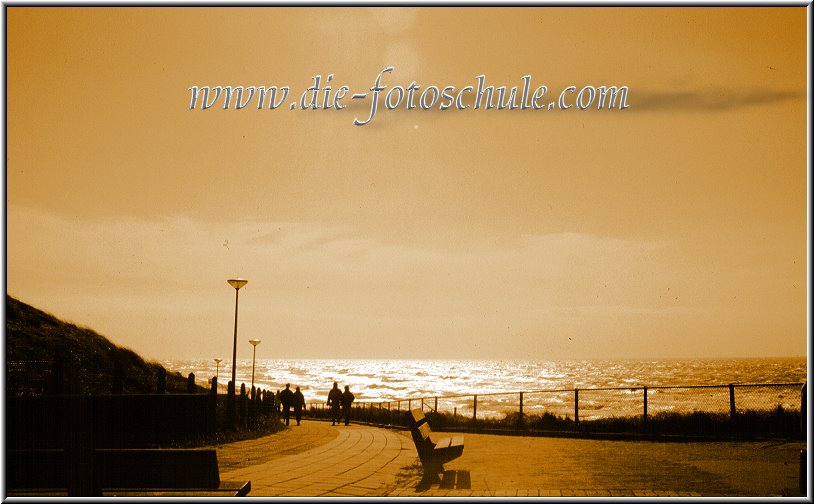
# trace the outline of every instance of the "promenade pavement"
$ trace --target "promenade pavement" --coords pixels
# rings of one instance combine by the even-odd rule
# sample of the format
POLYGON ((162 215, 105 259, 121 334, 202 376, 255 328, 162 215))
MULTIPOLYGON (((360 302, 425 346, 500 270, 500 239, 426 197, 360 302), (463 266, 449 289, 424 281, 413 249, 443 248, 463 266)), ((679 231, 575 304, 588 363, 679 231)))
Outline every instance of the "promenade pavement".
POLYGON ((798 488, 799 452, 805 443, 765 442, 681 442, 619 441, 475 434, 465 434, 465 448, 462 456, 446 464, 445 469, 459 475, 457 488, 443 489, 437 484, 427 490, 417 491, 422 470, 409 432, 358 425, 334 426, 322 421, 304 420, 301 425, 260 439, 227 444, 217 448, 221 479, 226 480, 251 480, 253 497, 286 496, 326 497, 331 496, 490 496, 551 497, 574 496, 781 496, 784 490, 798 488))

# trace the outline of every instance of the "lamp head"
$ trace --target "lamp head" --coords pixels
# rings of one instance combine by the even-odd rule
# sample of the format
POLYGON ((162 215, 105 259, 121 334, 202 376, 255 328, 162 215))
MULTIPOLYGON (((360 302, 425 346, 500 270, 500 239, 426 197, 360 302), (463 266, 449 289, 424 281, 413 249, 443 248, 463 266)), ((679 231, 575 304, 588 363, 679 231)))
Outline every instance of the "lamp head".
POLYGON ((252 339, 248 341, 255 347, 262 342, 260 341, 262 340, 257 339, 252 339))
POLYGON ((231 286, 237 290, 244 286, 248 283, 248 280, 243 279, 239 277, 236 278, 227 280, 227 281, 231 286))

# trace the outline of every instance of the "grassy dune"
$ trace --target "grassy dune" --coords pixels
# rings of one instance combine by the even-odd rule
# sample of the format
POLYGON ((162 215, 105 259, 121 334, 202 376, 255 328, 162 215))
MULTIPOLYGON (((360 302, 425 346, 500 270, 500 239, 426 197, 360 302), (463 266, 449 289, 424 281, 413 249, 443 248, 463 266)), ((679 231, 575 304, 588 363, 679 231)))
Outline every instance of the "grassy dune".
MULTIPOLYGON (((146 361, 131 350, 119 346, 91 329, 77 326, 59 319, 7 295, 6 306, 6 390, 9 395, 40 394, 53 390, 56 385, 55 380, 60 380, 61 392, 84 395, 110 393, 117 368, 121 370, 123 378, 123 393, 147 393, 156 391, 158 376, 162 367, 159 363, 146 361)), ((179 373, 166 372, 166 392, 186 392, 187 379, 179 373)))

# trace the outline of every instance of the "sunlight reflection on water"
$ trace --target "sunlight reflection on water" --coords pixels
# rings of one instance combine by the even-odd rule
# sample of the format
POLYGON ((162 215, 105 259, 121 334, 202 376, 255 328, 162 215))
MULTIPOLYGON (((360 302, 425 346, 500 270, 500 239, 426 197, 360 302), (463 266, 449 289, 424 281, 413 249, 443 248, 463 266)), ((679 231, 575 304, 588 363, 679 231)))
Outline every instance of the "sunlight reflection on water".
MULTIPOLYGON (((772 358, 768 359, 698 359, 542 361, 366 360, 283 360, 257 359, 254 384, 261 389, 283 389, 286 383, 301 387, 308 402, 323 403, 334 380, 343 387, 348 384, 359 402, 405 400, 409 398, 463 395, 467 397, 439 399, 439 409, 456 409, 466 415, 473 407, 473 395, 478 394, 478 416, 498 416, 505 411, 517 411, 520 391, 524 391, 524 412, 533 413, 550 412, 561 415, 573 414, 574 387, 580 389, 580 418, 641 414, 643 386, 719 385, 731 383, 782 383, 803 382, 806 378, 806 362, 804 358, 772 358), (606 387, 640 387, 609 391, 583 390, 606 387), (566 392, 535 392, 562 388, 566 392)), ((728 389, 653 389, 648 391, 648 411, 729 410, 728 389)), ((799 409, 799 394, 788 388, 738 388, 738 407, 773 407, 780 403, 784 408, 799 409)), ((199 382, 207 382, 215 373, 215 362, 205 360, 185 361, 164 361, 169 370, 195 374, 199 382)), ((237 383, 251 383, 251 360, 237 361, 237 383)), ((221 386, 229 379, 230 362, 221 362, 221 386)))

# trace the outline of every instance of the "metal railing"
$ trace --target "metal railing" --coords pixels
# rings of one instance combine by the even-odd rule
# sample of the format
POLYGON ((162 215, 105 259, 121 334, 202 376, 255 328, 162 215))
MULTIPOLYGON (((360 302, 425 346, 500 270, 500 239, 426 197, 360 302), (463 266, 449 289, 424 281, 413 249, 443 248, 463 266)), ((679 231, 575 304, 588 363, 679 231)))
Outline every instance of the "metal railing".
MULTIPOLYGON (((592 431, 600 427, 607 432, 629 430, 671 432, 678 423, 692 424, 683 428, 696 432, 711 431, 749 432, 761 429, 776 432, 794 430, 796 436, 805 433, 806 383, 739 383, 712 385, 648 386, 557 389, 409 397, 380 401, 358 401, 354 403, 354 418, 381 424, 401 425, 405 422, 403 414, 417 407, 435 416, 438 427, 491 426, 496 428, 519 427, 526 429, 592 431)), ((311 414, 318 417, 329 415, 324 404, 311 402, 311 414)))

